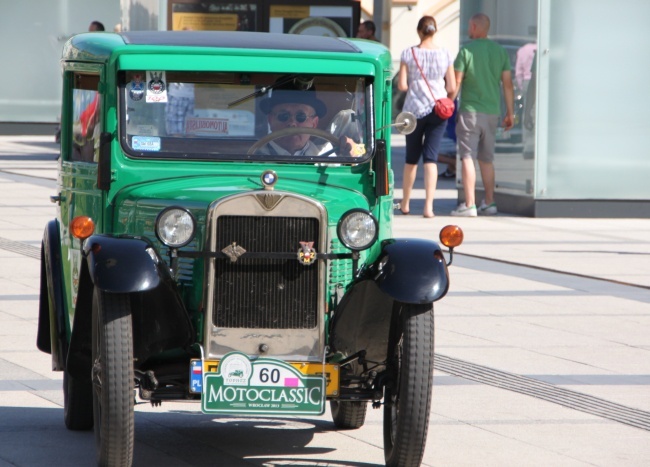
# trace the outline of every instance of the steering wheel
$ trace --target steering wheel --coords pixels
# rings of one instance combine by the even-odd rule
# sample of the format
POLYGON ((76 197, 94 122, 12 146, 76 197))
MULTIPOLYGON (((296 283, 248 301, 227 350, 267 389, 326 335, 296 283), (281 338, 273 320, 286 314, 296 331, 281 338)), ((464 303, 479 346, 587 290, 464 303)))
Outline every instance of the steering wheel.
POLYGON ((326 131, 320 129, 305 127, 289 127, 271 133, 263 137, 251 146, 246 154, 255 154, 261 147, 274 140, 286 136, 300 134, 307 134, 321 138, 326 140, 332 144, 337 149, 339 145, 339 138, 326 131))

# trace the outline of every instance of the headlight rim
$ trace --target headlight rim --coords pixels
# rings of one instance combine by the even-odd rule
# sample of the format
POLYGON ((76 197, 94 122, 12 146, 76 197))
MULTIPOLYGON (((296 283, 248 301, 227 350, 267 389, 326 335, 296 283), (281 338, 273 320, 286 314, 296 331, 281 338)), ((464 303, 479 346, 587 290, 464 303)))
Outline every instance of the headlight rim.
POLYGON ((175 206, 169 206, 160 211, 161 212, 157 215, 154 228, 156 236, 161 243, 167 247, 177 249, 186 246, 194 240, 196 234, 197 226, 196 218, 195 217, 190 210, 182 206, 173 205, 175 206), (183 211, 188 214, 192 222, 192 233, 185 242, 178 244, 171 244, 161 237, 159 229, 160 221, 164 214, 172 210, 178 210, 183 211))
POLYGON ((377 242, 379 234, 379 224, 375 216, 369 210, 362 208, 354 208, 345 212, 340 218, 337 225, 337 236, 340 242, 347 248, 354 251, 363 251, 368 249, 377 242), (372 240, 362 247, 351 246, 345 239, 345 238, 342 234, 342 228, 345 220, 350 216, 356 212, 360 212, 367 215, 371 219, 374 224, 374 234, 372 240))

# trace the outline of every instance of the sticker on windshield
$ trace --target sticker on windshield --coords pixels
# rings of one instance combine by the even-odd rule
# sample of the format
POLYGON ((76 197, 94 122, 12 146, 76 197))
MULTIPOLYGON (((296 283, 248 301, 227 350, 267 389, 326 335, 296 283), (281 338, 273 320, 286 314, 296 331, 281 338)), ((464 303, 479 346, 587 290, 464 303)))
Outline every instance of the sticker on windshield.
POLYGON ((132 80, 129 85, 129 95, 132 101, 140 101, 145 93, 145 83, 142 74, 134 74, 132 80))
POLYGON ((164 71, 146 71, 146 103, 167 103, 167 92, 166 75, 164 71))
POLYGON ((134 150, 143 151, 160 151, 161 147, 161 140, 159 137, 141 136, 132 136, 132 146, 134 150))

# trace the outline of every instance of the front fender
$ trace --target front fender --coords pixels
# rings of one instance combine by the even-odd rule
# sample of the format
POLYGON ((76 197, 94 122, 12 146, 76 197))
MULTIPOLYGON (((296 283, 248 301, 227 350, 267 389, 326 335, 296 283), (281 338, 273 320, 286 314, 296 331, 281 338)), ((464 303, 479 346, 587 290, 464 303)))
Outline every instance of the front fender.
POLYGON ((164 268, 156 255, 150 255, 146 250, 152 246, 149 242, 141 238, 125 237, 115 237, 104 235, 94 235, 85 240, 83 248, 87 263, 90 277, 95 287, 107 292, 116 293, 126 293, 147 291, 156 288, 164 275, 169 275, 161 269, 164 268))
POLYGON ((37 336, 37 349, 52 355, 52 370, 59 371, 64 368, 64 363, 68 350, 68 341, 66 320, 67 314, 63 297, 63 274, 60 245, 59 225, 56 220, 51 220, 46 226, 43 237, 41 251, 41 264, 38 331, 37 336))
POLYGON ((449 274, 444 256, 438 244, 432 241, 420 239, 393 239, 385 242, 380 257, 373 267, 377 271, 376 280, 381 291, 400 302, 412 304, 420 304, 431 303, 441 298, 447 293, 449 286, 449 274))
POLYGON ((151 254, 146 250, 153 247, 147 240, 131 237, 113 237, 105 235, 93 235, 84 242, 83 251, 86 261, 81 270, 79 292, 66 368, 73 377, 83 378, 92 371, 91 351, 92 337, 92 295, 94 287, 110 293, 130 294, 133 325, 133 341, 134 363, 137 368, 146 362, 149 357, 168 350, 185 348, 193 342, 195 333, 188 313, 168 268, 152 249, 151 254))

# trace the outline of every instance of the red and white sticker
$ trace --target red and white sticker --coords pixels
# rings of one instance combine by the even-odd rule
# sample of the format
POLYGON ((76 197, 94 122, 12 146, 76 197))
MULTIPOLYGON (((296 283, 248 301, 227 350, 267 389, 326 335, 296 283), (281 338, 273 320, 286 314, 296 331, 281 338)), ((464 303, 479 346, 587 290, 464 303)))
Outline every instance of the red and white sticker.
POLYGON ((167 88, 166 75, 164 71, 146 71, 146 103, 165 103, 168 101, 167 96, 167 88))

